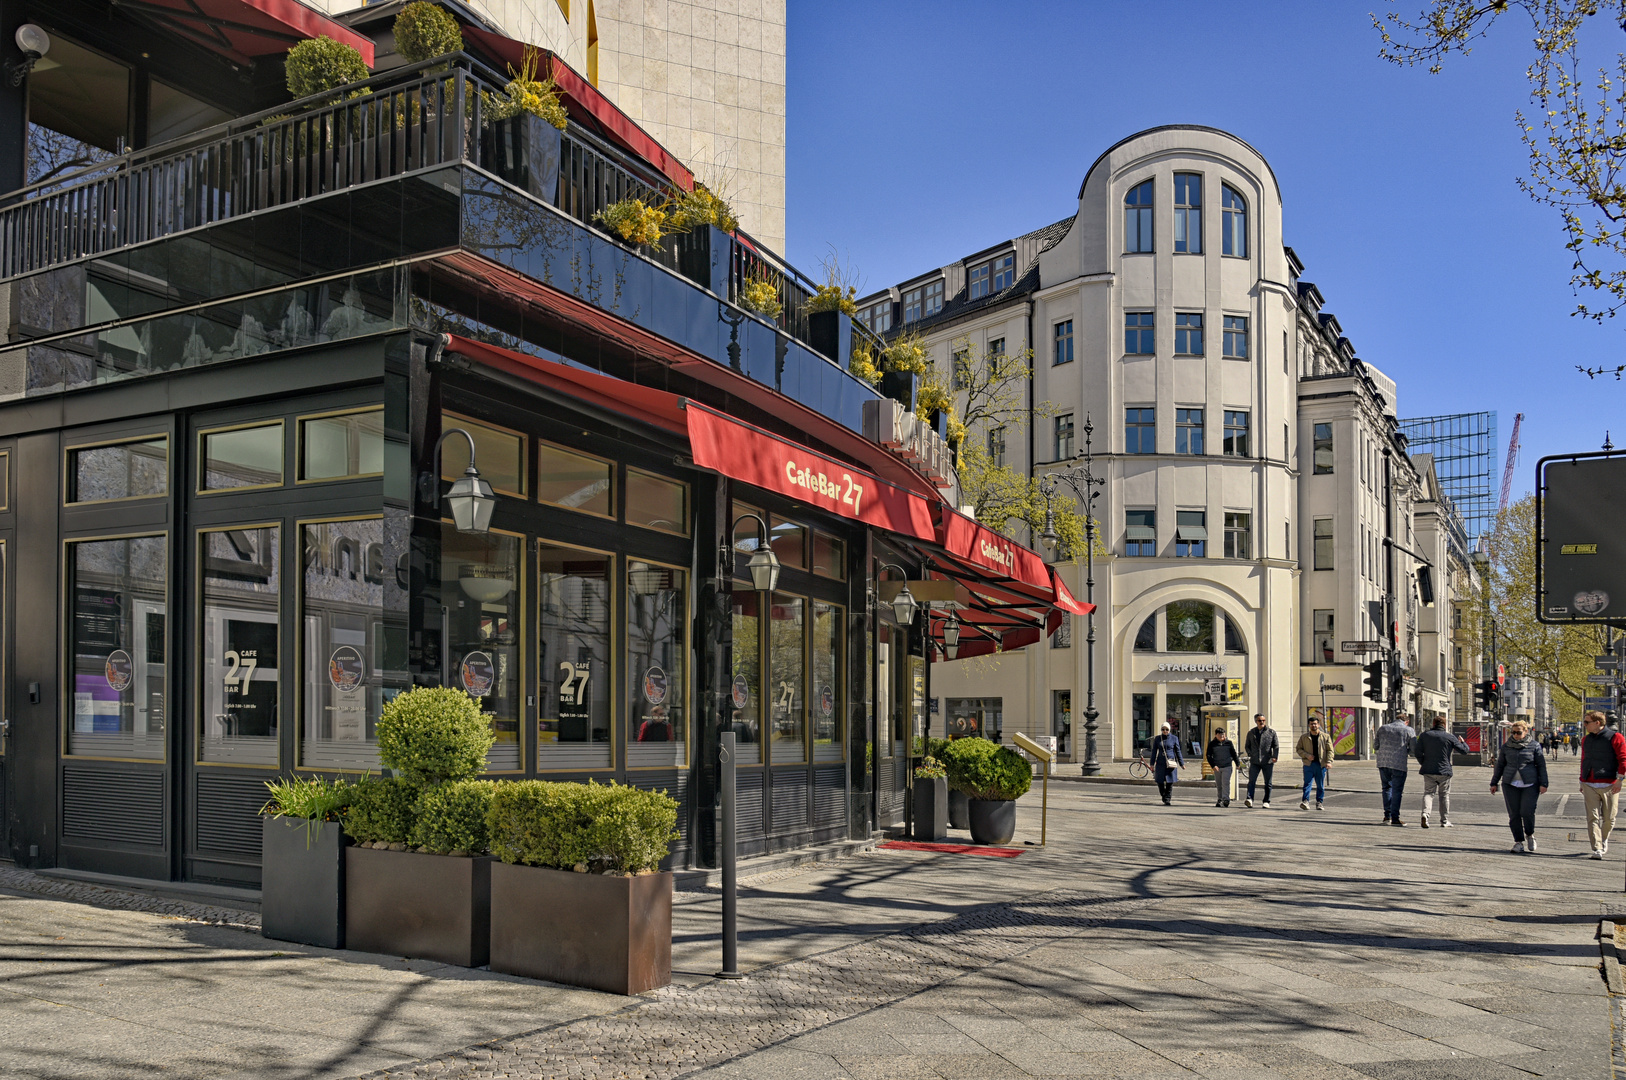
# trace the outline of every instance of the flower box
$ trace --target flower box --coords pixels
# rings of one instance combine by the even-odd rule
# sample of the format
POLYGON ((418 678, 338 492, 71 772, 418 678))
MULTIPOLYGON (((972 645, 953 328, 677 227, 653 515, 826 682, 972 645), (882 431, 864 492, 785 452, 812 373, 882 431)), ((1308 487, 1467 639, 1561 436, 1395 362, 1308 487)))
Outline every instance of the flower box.
POLYGON ((353 950, 435 960, 459 966, 480 967, 489 961, 490 943, 492 857, 438 855, 355 846, 349 849, 345 865, 346 946, 353 950))
POLYGON ((263 819, 261 907, 262 936, 333 949, 345 948, 344 869, 349 842, 338 822, 311 822, 304 819, 268 816, 263 819))
POLYGON ((491 869, 490 967, 496 971, 625 995, 638 994, 671 983, 672 902, 672 873, 654 872, 631 876, 592 874, 497 862, 491 869))

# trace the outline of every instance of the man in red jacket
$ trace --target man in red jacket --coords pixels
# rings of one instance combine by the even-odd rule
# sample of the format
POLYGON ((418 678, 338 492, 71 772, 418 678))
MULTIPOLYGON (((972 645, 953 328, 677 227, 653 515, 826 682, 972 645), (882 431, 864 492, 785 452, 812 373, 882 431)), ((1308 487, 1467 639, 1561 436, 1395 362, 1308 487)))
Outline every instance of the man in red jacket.
POLYGON ((1583 725, 1585 732, 1580 744, 1581 786, 1585 799, 1588 835, 1594 859, 1602 859, 1607 851, 1608 839, 1614 825, 1623 778, 1626 774, 1626 736, 1606 726, 1604 713, 1590 710, 1584 715, 1583 725))

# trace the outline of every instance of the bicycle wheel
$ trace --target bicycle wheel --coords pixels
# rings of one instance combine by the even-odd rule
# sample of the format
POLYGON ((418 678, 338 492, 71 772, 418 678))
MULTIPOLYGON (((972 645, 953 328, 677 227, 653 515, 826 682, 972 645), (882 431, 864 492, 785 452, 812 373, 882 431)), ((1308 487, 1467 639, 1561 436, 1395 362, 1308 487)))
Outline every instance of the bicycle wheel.
POLYGON ((1137 779, 1145 779, 1149 774, 1149 769, 1144 760, 1138 758, 1129 766, 1129 771, 1132 778, 1137 779))

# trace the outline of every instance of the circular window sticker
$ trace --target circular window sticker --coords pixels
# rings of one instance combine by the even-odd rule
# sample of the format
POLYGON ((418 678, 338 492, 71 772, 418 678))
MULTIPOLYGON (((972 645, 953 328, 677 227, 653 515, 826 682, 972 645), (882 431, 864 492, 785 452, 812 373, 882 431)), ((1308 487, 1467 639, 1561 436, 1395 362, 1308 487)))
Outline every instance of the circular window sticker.
POLYGON ((834 702, 833 687, 826 685, 821 688, 819 696, 819 707, 822 716, 828 718, 833 714, 834 702))
POLYGON ((332 685, 337 691, 345 693, 353 692, 360 686, 365 674, 365 662, 359 650, 349 645, 341 645, 330 654, 328 675, 332 685))
POLYGON ((731 700, 735 710, 744 710, 750 702, 750 691, 746 676, 740 675, 733 680, 731 691, 731 700))
POLYGON ((120 649, 112 652, 106 659, 104 667, 105 680, 113 691, 121 693, 128 688, 133 680, 133 659, 127 651, 120 649))
POLYGON ((646 670, 643 680, 643 697, 652 705, 661 705, 665 700, 669 691, 669 682, 666 674, 660 666, 652 666, 646 670))
POLYGON ((1183 638, 1189 639, 1195 637, 1199 632, 1201 628, 1197 620, 1191 617, 1187 617, 1177 624, 1177 630, 1183 638))
POLYGON ((477 698, 485 697, 491 690, 495 675, 493 658, 485 651, 474 651, 465 656, 460 665, 460 678, 463 687, 470 696, 477 698))

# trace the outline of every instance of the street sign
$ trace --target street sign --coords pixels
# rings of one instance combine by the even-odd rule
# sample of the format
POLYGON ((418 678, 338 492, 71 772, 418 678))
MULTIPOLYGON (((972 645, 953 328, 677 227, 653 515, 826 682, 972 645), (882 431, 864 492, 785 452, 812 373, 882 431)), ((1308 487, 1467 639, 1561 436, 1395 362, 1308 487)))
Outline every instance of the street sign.
POLYGON ((1499 663, 1496 669, 1496 682, 1499 687, 1504 686, 1506 677, 1505 666, 1499 663))
POLYGON ((1594 684, 1612 686, 1617 684, 1618 679, 1616 675, 1611 673, 1595 672, 1588 674, 1588 681, 1594 684))
POLYGON ((1340 650, 1345 653, 1363 653, 1380 651, 1385 647, 1381 641, 1371 640, 1363 640, 1359 641, 1342 641, 1340 650))
POLYGON ((1619 666, 1619 658, 1612 655, 1604 655, 1600 656, 1595 656, 1595 666, 1600 669, 1614 668, 1619 666))
POLYGON ((1590 708, 1600 708, 1605 709, 1612 708, 1614 704, 1613 698, 1609 697, 1584 697, 1584 705, 1590 708))

